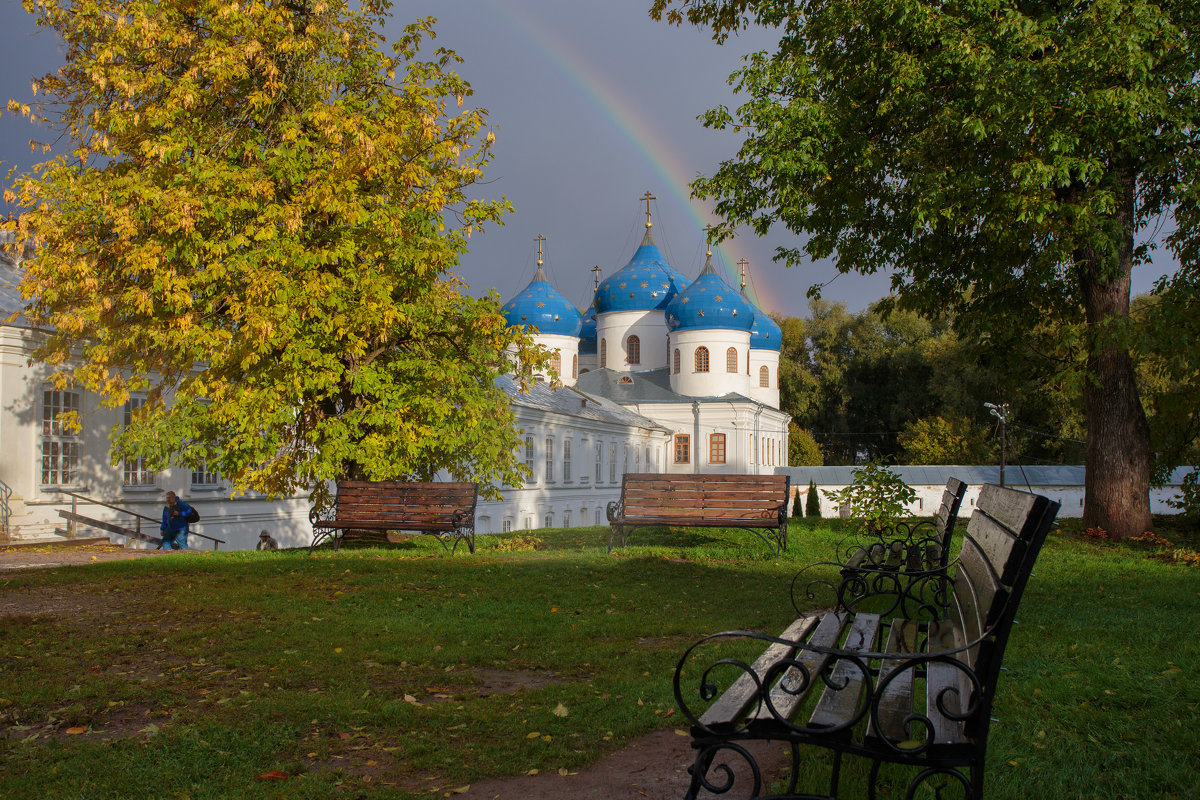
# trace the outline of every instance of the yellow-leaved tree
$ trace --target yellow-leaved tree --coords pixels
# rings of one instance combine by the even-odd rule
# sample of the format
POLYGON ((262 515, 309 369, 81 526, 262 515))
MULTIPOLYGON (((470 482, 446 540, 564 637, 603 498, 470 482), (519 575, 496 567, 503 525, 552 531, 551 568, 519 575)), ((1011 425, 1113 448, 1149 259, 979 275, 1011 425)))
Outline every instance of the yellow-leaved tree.
POLYGON ((38 355, 58 366, 59 374, 119 405, 134 391, 147 394, 141 413, 113 439, 113 458, 140 455, 152 464, 205 462, 238 487, 278 495, 311 489, 323 504, 326 481, 339 478, 428 479, 441 470, 491 488, 520 478, 511 410, 495 378, 513 369, 506 348, 531 364, 528 338, 506 326, 497 297, 471 298, 451 272, 473 231, 505 214, 509 203, 468 197, 491 153, 485 111, 462 105, 472 89, 452 70, 459 59, 447 49, 421 55, 434 35, 432 18, 409 25, 387 55, 381 31, 390 4, 382 0, 26 0, 25 7, 65 43, 65 65, 35 82, 40 103, 32 113, 71 147, 14 181, 9 197, 24 208, 18 235, 37 246, 22 283, 32 321, 51 331, 38 355))

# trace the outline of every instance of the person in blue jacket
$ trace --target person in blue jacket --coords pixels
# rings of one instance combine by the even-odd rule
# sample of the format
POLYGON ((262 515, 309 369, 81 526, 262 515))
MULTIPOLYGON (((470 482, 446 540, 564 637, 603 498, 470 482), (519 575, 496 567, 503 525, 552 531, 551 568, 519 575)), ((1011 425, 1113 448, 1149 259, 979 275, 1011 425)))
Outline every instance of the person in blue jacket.
POLYGON ((188 523, 187 518, 192 510, 189 505, 177 497, 176 492, 168 491, 165 496, 166 504, 163 510, 161 527, 162 541, 158 549, 166 549, 187 550, 188 523))

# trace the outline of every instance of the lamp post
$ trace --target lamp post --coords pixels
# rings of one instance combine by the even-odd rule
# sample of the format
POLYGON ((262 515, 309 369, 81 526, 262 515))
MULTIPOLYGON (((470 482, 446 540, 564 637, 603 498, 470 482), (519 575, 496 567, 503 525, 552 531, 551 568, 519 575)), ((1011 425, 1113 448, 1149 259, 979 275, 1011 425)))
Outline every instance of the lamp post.
POLYGON ((992 415, 996 417, 999 421, 999 427, 1001 443, 1000 472, 1000 478, 999 483, 1001 487, 1005 485, 1006 432, 1006 419, 1009 413, 1009 405, 1005 403, 999 405, 985 402, 984 407, 988 409, 992 415))

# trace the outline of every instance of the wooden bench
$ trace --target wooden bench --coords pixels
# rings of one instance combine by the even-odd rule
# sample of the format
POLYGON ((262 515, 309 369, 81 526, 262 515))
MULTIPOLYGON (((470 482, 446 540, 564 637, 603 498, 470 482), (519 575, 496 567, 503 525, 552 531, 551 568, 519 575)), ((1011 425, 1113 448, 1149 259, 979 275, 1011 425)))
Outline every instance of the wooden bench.
POLYGON ((786 549, 787 511, 791 478, 783 475, 694 474, 626 473, 623 479, 620 499, 608 504, 607 515, 610 525, 610 552, 616 540, 625 545, 629 532, 639 527, 652 526, 736 528, 754 531, 777 553, 786 549))
POLYGON ((466 541, 470 552, 474 553, 474 530, 478 488, 476 483, 380 481, 339 481, 334 504, 324 509, 313 509, 309 515, 313 528, 313 539, 309 552, 328 539, 333 539, 336 551, 346 531, 353 530, 414 532, 435 535, 444 548, 453 553, 461 541, 466 541))
MULTIPOLYGON (((938 509, 932 518, 914 522, 900 522, 888 527, 882 536, 874 533, 858 535, 839 545, 841 582, 838 588, 838 604, 855 611, 859 600, 891 594, 904 616, 916 615, 916 609, 933 598, 947 600, 944 577, 952 547, 952 539, 967 484, 951 476, 947 481, 938 509), (927 591, 936 584, 944 591, 927 591)), ((797 596, 804 570, 793 583, 793 603, 797 611, 808 606, 809 596, 797 596)), ((890 613, 885 608, 880 613, 890 613)))
POLYGON ((760 797, 765 777, 749 744, 755 740, 787 742, 792 765, 783 791, 772 798, 838 797, 845 762, 864 762, 848 783, 863 794, 908 797, 943 783, 954 786, 953 796, 981 800, 991 711, 1004 650, 1032 566, 1060 505, 1046 498, 986 484, 965 533, 960 554, 945 570, 952 597, 941 618, 918 620, 838 608, 806 611, 778 636, 735 630, 705 637, 680 658, 673 681, 677 704, 690 723, 695 755, 687 799, 703 790, 720 795, 744 778, 750 797, 760 797), (801 778, 812 778, 823 759, 808 759, 801 770, 802 751, 809 746, 831 751, 824 787, 800 786, 801 778))

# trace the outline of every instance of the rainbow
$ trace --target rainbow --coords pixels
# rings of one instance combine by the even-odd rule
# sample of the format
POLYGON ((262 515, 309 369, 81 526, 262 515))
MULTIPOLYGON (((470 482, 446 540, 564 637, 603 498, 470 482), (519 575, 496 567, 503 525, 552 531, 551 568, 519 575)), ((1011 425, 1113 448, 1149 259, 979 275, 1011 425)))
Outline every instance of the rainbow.
MULTIPOLYGON (((543 24, 529 13, 522 13, 493 0, 484 0, 488 6, 521 36, 531 41, 537 54, 578 88, 603 114, 620 135, 630 143, 651 172, 662 181, 673 200, 686 211, 699 231, 715 220, 699 211, 688 193, 688 185, 694 176, 657 132, 648 125, 643 116, 610 81, 561 44, 543 24)), ((737 287, 741 279, 729 250, 729 243, 724 243, 714 248, 714 263, 731 286, 737 287)), ((761 303, 760 293, 752 284, 747 286, 747 295, 757 308, 771 311, 761 303)))

